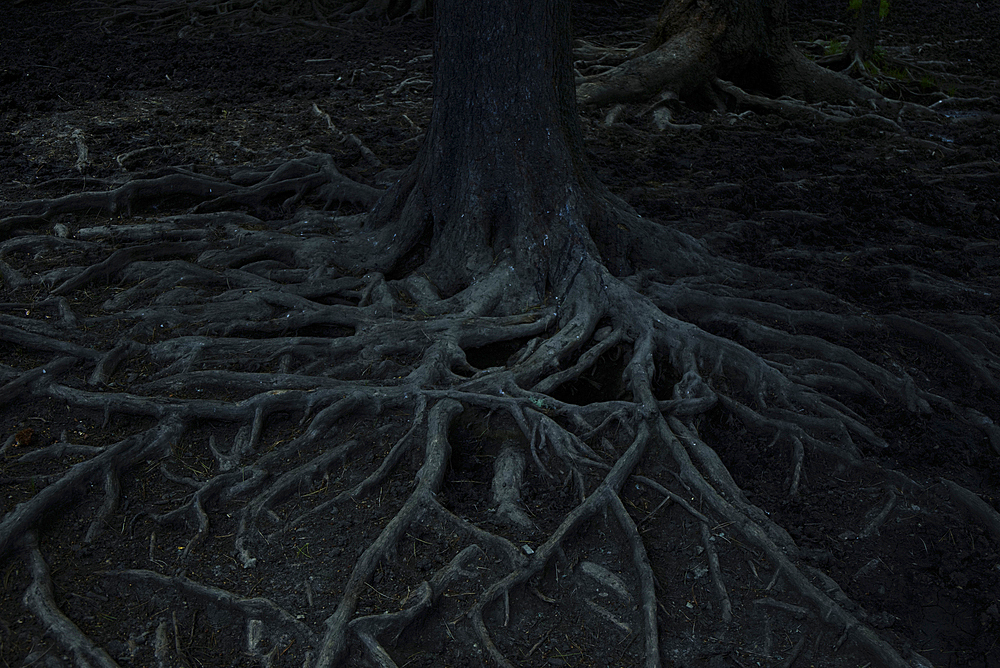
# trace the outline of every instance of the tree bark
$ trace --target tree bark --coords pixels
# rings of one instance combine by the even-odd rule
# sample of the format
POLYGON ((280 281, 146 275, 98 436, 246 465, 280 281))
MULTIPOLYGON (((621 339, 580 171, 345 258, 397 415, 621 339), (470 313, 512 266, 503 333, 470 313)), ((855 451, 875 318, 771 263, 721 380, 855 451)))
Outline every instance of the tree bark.
POLYGON ((636 217, 626 204, 606 191, 586 162, 578 114, 571 56, 570 1, 487 0, 473 3, 457 0, 440 0, 435 6, 435 56, 432 118, 422 148, 413 164, 375 207, 367 223, 380 257, 380 268, 391 275, 407 273, 417 266, 443 294, 453 294, 495 270, 506 275, 510 307, 538 302, 564 284, 582 257, 599 258, 617 273, 629 271, 630 243, 613 224, 621 218, 636 217))

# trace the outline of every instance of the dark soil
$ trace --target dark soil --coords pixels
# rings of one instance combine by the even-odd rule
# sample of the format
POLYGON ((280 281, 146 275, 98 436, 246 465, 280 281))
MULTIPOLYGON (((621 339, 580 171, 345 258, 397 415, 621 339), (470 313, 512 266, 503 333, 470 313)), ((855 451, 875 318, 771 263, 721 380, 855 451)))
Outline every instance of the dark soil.
MULTIPOLYGON (((673 119, 701 129, 657 131, 647 115, 605 127, 603 109, 584 114, 590 160, 604 182, 642 214, 706 240, 717 254, 786 275, 789 285, 820 288, 873 316, 897 315, 958 329, 975 322, 1000 338, 1000 4, 987 1, 893 1, 879 42, 898 78, 885 94, 928 105, 950 96, 975 102, 950 106, 941 122, 908 120, 902 134, 864 123, 822 124, 739 110, 726 114, 682 107, 673 119), (933 289, 946 278, 968 286, 962 295, 933 289)), ((374 186, 384 169, 403 168, 414 158, 430 113, 430 22, 356 23, 318 32, 295 26, 181 38, 162 26, 120 21, 100 29, 94 2, 7 2, 0 20, 0 202, 51 198, 184 167, 201 174, 232 173, 230 168, 272 165, 313 152, 329 154, 343 174, 374 186), (378 159, 368 160, 351 134, 378 159)), ((954 481, 1000 510, 1000 451, 970 422, 942 411, 918 416, 891 405, 851 406, 890 447, 864 455, 918 483, 918 490, 887 485, 884 478, 813 459, 798 497, 787 495, 789 451, 720 414, 701 427, 751 502, 767 511, 859 607, 861 617, 895 647, 916 650, 936 666, 1000 667, 1000 538, 960 512, 942 478, 954 481), (874 532, 862 531, 888 503, 891 513, 874 532)), ((254 642, 244 615, 167 585, 174 575, 232 591, 244 599, 267 597, 319 635, 350 569, 410 492, 411 478, 401 474, 346 513, 313 516, 263 550, 254 569, 239 565, 232 539, 241 498, 214 502, 210 534, 193 560, 179 561, 197 523, 191 516, 169 524, 150 519, 190 500, 184 477, 202 479, 215 465, 207 444, 237 439, 218 425, 173 443, 169 478, 155 460, 122 476, 122 501, 100 540, 84 546, 84 535, 104 497, 98 486, 40 526, 39 539, 62 611, 122 666, 302 665, 308 654, 292 636, 275 652, 254 642), (107 573, 145 568, 169 576, 161 583, 107 573), (170 636, 167 659, 156 637, 170 636)), ((681 666, 781 666, 805 622, 792 615, 760 617, 736 635, 721 632, 699 544, 658 531, 685 516, 676 506, 661 513, 636 484, 629 511, 642 520, 661 601, 660 631, 665 663, 681 666)), ((14 397, 0 407, 0 442, 8 441, 0 467, 0 508, 5 515, 88 455, 82 449, 53 460, 24 461, 23 454, 58 442, 104 446, 151 427, 154 420, 78 410, 56 399, 24 401, 14 397)), ((493 639, 517 665, 638 666, 634 636, 613 624, 583 628, 570 611, 551 622, 546 611, 562 585, 548 573, 493 639)), ((836 342, 958 404, 1000 420, 1000 396, 946 353, 918 337, 844 334, 836 342)), ((22 603, 32 572, 14 551, 0 562, 0 662, 5 666, 64 666, 72 662, 22 603)), ((454 454, 445 493, 451 511, 502 534, 505 528, 491 525, 484 488, 496 450, 482 430, 511 430, 469 410, 452 432, 454 454)), ((407 533, 397 563, 380 567, 357 614, 384 611, 469 543, 430 521, 423 534, 407 533)), ((396 647, 398 665, 478 665, 440 630, 472 604, 475 593, 457 588, 396 647)), ((395 441, 382 436, 411 417, 388 410, 376 419, 359 414, 337 424, 342 438, 359 440, 354 468, 330 472, 312 491, 348 488, 376 467, 395 441)), ((578 33, 604 45, 637 40, 650 29, 657 2, 577 2, 578 33)), ((767 608, 774 573, 755 552, 716 527, 735 607, 767 608)), ((790 1, 793 34, 803 47, 851 33, 844 0, 790 1)), ((529 479, 528 511, 541 530, 551 531, 576 502, 568 490, 529 479)), ((861 665, 833 628, 812 635, 795 665, 861 665)), ((190 202, 180 198, 116 217, 74 212, 51 221, 75 230, 182 211, 190 202)), ((596 564, 624 549, 607 517, 582 531, 575 549, 596 564)), ((63 353, 41 354, 0 337, 1 385, 63 353)), ((113 281, 73 295, 73 309, 80 318, 101 316, 105 302, 130 286, 113 281)), ((267 421, 260 443, 279 443, 301 433, 300 414, 267 421)), ((31 258, 8 246, 1 259, 19 272, 38 271, 31 258)), ((1 318, 31 316, 11 309, 29 299, 0 290, 1 318)), ((103 352, 115 346, 114 333, 95 326, 89 345, 103 352)), ((304 497, 279 508, 283 520, 310 506, 304 497)), ((232 360, 233 369, 269 371, 255 360, 232 360)), ((275 218, 292 215, 277 201, 268 204, 275 218)), ((141 359, 119 373, 144 376, 141 359)), ((985 350, 997 375, 1000 349, 985 350)), ((104 258, 79 257, 66 260, 79 267, 104 258)), ((721 322, 717 334, 741 340, 721 322)), ((60 316, 50 302, 43 317, 60 316)), ((296 466, 317 454, 302 451, 296 466)))

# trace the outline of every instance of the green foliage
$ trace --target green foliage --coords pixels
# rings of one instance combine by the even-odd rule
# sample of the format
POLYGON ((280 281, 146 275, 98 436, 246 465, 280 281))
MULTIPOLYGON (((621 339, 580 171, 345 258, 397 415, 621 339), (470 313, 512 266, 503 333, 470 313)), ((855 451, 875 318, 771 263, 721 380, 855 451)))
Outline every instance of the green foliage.
POLYGON ((883 73, 888 76, 903 81, 910 81, 912 77, 908 70, 896 68, 888 68, 883 70, 883 73))
MULTIPOLYGON (((879 0, 879 18, 884 20, 888 14, 889 10, 889 0, 879 0)), ((856 14, 861 11, 863 0, 849 0, 849 10, 856 14)))
POLYGON ((825 55, 836 55, 842 53, 844 50, 844 45, 841 41, 833 39, 826 47, 825 50, 825 55))

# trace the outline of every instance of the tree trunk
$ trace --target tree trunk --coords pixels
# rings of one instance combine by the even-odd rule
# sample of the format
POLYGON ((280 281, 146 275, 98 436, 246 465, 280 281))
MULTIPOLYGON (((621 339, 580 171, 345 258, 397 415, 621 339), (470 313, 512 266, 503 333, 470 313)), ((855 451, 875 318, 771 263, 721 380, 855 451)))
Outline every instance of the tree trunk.
POLYGON ((605 73, 584 79, 577 91, 582 104, 599 105, 620 102, 639 102, 652 98, 666 89, 683 98, 699 101, 715 100, 714 81, 718 79, 732 82, 743 89, 774 96, 787 95, 810 101, 844 102, 877 101, 883 97, 849 78, 822 68, 806 58, 794 48, 787 27, 787 0, 665 0, 654 34, 646 44, 636 50, 625 63, 605 73))
POLYGON ((882 17, 881 0, 862 0, 857 10, 855 27, 845 51, 851 61, 863 63, 873 58, 878 27, 882 17))
POLYGON ((440 0, 435 7, 434 99, 431 122, 417 159, 376 206, 368 222, 380 257, 380 269, 396 276, 419 267, 441 293, 453 294, 488 274, 499 272, 508 287, 503 298, 514 311, 560 290, 585 256, 605 263, 615 274, 628 272, 637 249, 623 234, 636 216, 624 202, 606 192, 586 162, 577 109, 571 57, 570 2, 563 0, 528 2, 497 0, 471 3, 458 0, 440 0))

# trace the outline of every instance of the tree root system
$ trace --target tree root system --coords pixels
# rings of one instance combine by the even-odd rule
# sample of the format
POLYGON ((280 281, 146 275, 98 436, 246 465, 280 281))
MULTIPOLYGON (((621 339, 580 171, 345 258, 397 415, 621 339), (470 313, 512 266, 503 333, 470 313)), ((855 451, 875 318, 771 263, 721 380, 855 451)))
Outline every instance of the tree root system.
MULTIPOLYGON (((955 583, 988 590, 999 580, 963 575, 967 536, 995 556, 1000 537, 995 501, 947 478, 922 475, 893 465, 899 446, 880 415, 917 426, 946 421, 996 466, 1000 437, 992 407, 1000 396, 1000 329, 988 316, 873 312, 863 303, 742 259, 723 259, 711 249, 742 229, 735 225, 704 241, 641 217, 617 198, 605 202, 630 254, 595 236, 552 258, 550 293, 530 293, 504 257, 459 290, 442 290, 433 280, 464 258, 430 253, 423 232, 396 241, 392 226, 372 235, 366 214, 337 212, 337 204, 367 211, 384 193, 339 171, 329 156, 313 154, 252 170, 212 176, 186 169, 53 197, 0 205, 1 344, 0 403, 26 420, 5 422, 0 444, 5 501, 0 526, 5 591, 14 591, 53 656, 80 666, 215 665, 313 666, 526 665, 778 665, 925 667, 932 663, 894 621, 905 612, 880 608, 879 595, 858 585, 876 571, 889 586, 918 586, 925 574, 880 551, 886 540, 904 541, 908 561, 929 559, 914 526, 962 526, 962 536, 935 546, 955 583), (910 349, 932 349, 940 367, 960 376, 975 402, 905 360, 910 349), (805 526, 796 519, 803 506, 852 503, 843 525, 805 526), (852 486, 851 499, 838 501, 836 479, 852 486)), ((879 266, 896 289, 975 304, 983 286, 905 266, 879 266)), ((719 93, 813 123, 865 123, 868 117, 760 98, 717 79, 719 93)), ((995 606, 974 611, 983 634, 1000 628, 995 606)), ((892 121, 873 115, 872 128, 893 131, 892 121)), ((594 225, 574 218, 566 229, 594 225)))

